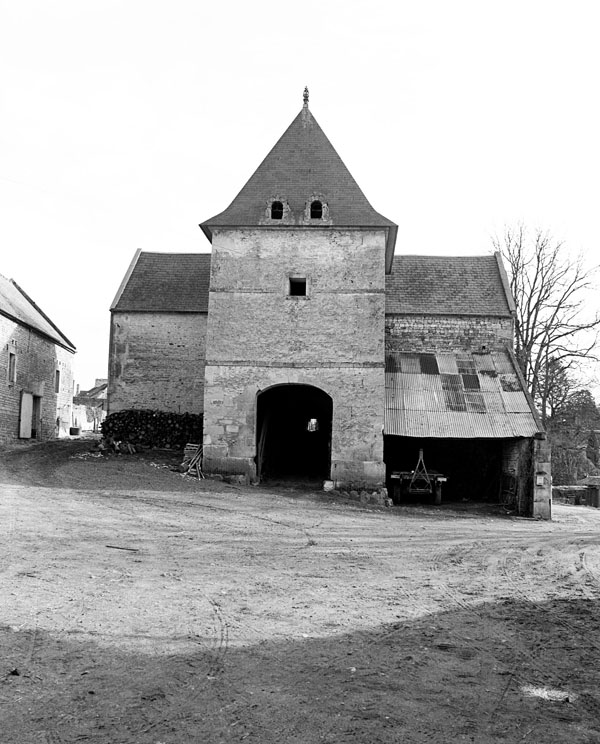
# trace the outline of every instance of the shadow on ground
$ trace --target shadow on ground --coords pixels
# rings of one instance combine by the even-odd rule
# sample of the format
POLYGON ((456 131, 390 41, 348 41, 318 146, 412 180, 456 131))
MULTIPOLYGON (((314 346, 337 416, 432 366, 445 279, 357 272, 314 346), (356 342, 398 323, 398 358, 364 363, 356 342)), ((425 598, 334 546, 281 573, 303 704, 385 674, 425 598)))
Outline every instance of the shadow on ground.
POLYGON ((0 694, 3 700, 2 742, 9 744, 92 742, 98 744, 179 744, 183 742, 336 743, 352 742, 422 744, 457 742, 517 742, 589 744, 600 741, 599 603, 587 600, 532 603, 511 601, 470 607, 379 627, 371 631, 324 638, 298 638, 246 647, 230 646, 230 631, 241 619, 227 617, 227 605, 212 602, 215 621, 211 631, 179 638, 109 637, 70 631, 49 634, 43 630, 0 628, 2 652, 0 694), (173 643, 181 645, 181 653, 173 653, 173 643))

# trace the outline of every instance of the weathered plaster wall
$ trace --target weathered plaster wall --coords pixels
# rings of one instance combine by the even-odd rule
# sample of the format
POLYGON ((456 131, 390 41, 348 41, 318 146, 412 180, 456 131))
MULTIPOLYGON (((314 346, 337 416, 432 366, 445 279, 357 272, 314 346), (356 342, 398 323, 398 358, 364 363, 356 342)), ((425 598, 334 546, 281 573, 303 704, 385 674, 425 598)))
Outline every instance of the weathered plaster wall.
POLYGON ((246 360, 268 364, 296 363, 300 364, 315 363, 355 364, 382 360, 384 336, 383 327, 384 290, 383 233, 360 231, 329 232, 324 230, 264 230, 223 231, 213 237, 207 349, 207 362, 212 363, 246 360), (288 296, 289 275, 307 277, 307 297, 288 296))
POLYGON ((341 482, 352 480, 371 483, 383 482, 382 437, 384 402, 384 272, 385 238, 383 231, 277 229, 216 231, 213 238, 207 338, 205 408, 205 469, 209 472, 242 472, 255 477, 256 427, 255 416, 257 391, 277 384, 294 383, 315 385, 333 398, 332 477, 341 482), (289 297, 289 276, 306 277, 307 297, 289 297))
POLYGON ((386 349, 393 351, 405 351, 418 352, 448 350, 480 351, 484 346, 487 350, 500 350, 513 344, 513 319, 488 316, 456 316, 410 315, 388 314, 385 321, 385 337, 386 349))
POLYGON ((8 443, 19 439, 19 420, 22 390, 40 397, 40 418, 35 437, 42 440, 69 434, 73 392, 72 353, 45 338, 5 317, 0 315, 0 442, 8 443), (9 381, 9 355, 12 351, 16 356, 16 382, 9 381), (56 370, 60 371, 60 382, 59 393, 55 392, 56 370))
POLYGON ((111 332, 109 361, 108 412, 126 409, 152 409, 180 413, 203 413, 204 364, 206 341, 206 314, 196 313, 120 313, 114 312, 111 317, 111 332))

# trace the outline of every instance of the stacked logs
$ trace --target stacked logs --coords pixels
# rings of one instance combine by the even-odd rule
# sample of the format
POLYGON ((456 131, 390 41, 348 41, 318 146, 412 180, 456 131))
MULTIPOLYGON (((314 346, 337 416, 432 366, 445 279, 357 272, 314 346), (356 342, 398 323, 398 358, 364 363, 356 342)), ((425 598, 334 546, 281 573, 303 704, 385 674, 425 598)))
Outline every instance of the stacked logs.
POLYGON ((178 449, 183 449, 188 442, 202 441, 202 415, 186 413, 181 414, 152 410, 125 410, 112 413, 101 423, 102 438, 108 441, 125 442, 136 447, 178 449))

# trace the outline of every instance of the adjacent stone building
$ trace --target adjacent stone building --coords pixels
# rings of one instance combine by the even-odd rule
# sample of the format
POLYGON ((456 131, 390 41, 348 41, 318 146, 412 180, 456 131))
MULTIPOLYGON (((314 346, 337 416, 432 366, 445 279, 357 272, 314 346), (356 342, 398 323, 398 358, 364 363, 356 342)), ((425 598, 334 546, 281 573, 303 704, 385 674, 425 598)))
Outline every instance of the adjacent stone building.
POLYGON ((111 306, 108 401, 109 412, 127 409, 156 409, 178 413, 203 413, 204 377, 210 255, 145 253, 137 251, 111 306))
POLYGON ((252 481, 292 478, 332 481, 337 487, 391 487, 393 473, 414 469, 421 449, 429 466, 445 474, 448 498, 485 498, 512 503, 519 512, 550 517, 549 474, 543 430, 512 355, 514 307, 499 256, 459 257, 394 256, 397 226, 373 209, 304 102, 302 110, 228 208, 200 226, 213 245, 211 255, 137 253, 112 306, 109 376, 109 410, 147 407, 204 414, 204 469, 206 473, 238 474, 252 481))
POLYGON ((72 361, 76 348, 57 327, 16 283, 0 275, 0 443, 9 443, 20 440, 36 439, 41 440, 69 434, 73 391, 72 361))

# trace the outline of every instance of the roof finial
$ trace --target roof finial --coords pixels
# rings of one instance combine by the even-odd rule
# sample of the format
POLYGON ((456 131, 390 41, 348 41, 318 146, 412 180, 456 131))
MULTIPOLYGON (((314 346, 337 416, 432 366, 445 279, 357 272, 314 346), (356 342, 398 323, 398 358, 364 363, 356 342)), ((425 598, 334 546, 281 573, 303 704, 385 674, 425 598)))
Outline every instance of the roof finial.
POLYGON ((308 107, 309 95, 308 87, 306 85, 304 89, 303 96, 304 106, 307 107, 308 107))

